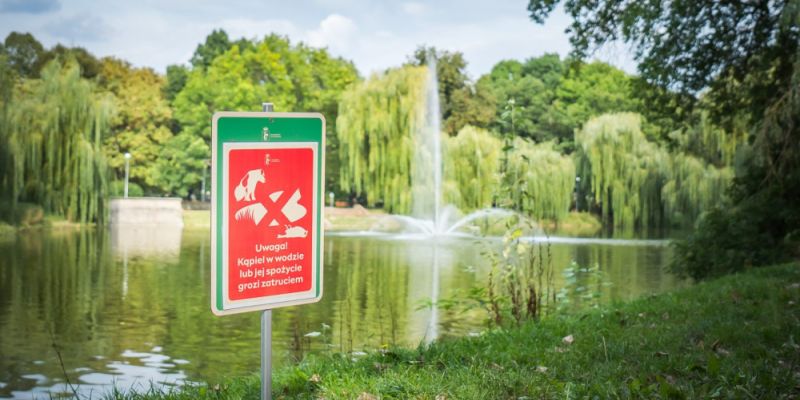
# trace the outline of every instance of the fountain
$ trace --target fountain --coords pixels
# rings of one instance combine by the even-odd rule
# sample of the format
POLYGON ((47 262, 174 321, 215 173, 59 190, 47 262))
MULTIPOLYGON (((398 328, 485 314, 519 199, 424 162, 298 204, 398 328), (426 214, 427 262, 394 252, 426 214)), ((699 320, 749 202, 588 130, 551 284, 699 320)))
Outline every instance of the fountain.
POLYGON ((412 184, 412 212, 411 216, 401 215, 393 215, 386 218, 402 223, 404 232, 425 235, 470 235, 462 230, 472 223, 486 218, 506 218, 517 214, 507 210, 491 208, 476 211, 462 217, 460 212, 455 206, 444 204, 442 196, 443 170, 441 115, 435 55, 430 54, 428 58, 428 81, 426 85, 424 123, 415 133, 415 148, 411 178, 412 184))

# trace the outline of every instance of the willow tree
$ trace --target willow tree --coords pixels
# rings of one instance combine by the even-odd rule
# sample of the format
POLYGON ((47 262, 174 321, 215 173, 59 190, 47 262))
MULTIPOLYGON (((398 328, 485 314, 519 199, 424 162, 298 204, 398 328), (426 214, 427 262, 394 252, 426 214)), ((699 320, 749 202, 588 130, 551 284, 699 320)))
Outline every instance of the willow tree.
POLYGON ((682 153, 674 154, 671 160, 670 177, 662 189, 661 196, 663 200, 665 216, 672 224, 692 223, 698 219, 701 213, 717 205, 724 196, 734 176, 732 168, 728 167, 717 168, 711 165, 704 164, 702 160, 682 153))
POLYGON ((9 105, 0 139, 5 142, 8 150, 8 157, 2 171, 9 186, 6 194, 12 207, 21 201, 40 204, 46 212, 63 216, 73 221, 86 222, 103 219, 107 182, 107 171, 106 162, 101 150, 103 138, 107 132, 113 109, 111 99, 95 93, 91 83, 81 78, 79 66, 74 62, 53 61, 43 68, 40 79, 23 81, 15 90, 15 101, 9 105))
POLYGON ((561 220, 569 210, 574 182, 575 168, 573 161, 570 157, 563 155, 554 149, 552 141, 538 144, 518 137, 513 143, 513 150, 509 151, 505 182, 511 186, 504 193, 505 197, 498 202, 523 212, 537 219, 561 220))
POLYGON ((492 206, 499 188, 499 170, 502 147, 502 141, 488 131, 470 126, 466 126, 460 130, 457 136, 447 139, 445 147, 445 168, 444 172, 445 184, 444 200, 446 204, 453 204, 463 211, 468 211, 492 206))
POLYGON ((427 68, 406 66, 377 75, 353 87, 342 95, 337 122, 337 137, 340 143, 340 184, 344 191, 366 196, 369 206, 381 202, 389 212, 408 213, 411 208, 411 166, 413 155, 413 135, 424 123, 424 93, 427 76, 427 68))
POLYGON ((733 176, 727 168, 718 168, 697 157, 681 152, 671 154, 665 149, 647 140, 641 130, 641 116, 630 113, 604 115, 591 119, 576 134, 578 175, 582 178, 579 192, 590 196, 594 206, 600 208, 603 219, 616 227, 627 228, 640 227, 644 228, 686 223, 693 220, 724 197, 724 189, 733 176))

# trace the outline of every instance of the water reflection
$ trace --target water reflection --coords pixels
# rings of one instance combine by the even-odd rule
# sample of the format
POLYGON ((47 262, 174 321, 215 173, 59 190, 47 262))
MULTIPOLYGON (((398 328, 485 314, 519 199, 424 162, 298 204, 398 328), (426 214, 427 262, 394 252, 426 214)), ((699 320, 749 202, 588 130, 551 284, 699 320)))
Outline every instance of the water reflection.
MULTIPOLYGON (((43 393, 69 394, 65 374, 82 394, 105 392, 112 383, 120 388, 147 388, 151 383, 170 385, 257 373, 259 366, 259 312, 216 318, 209 311, 209 232, 186 230, 170 238, 151 255, 141 247, 127 247, 127 258, 122 244, 135 243, 114 231, 21 234, 11 241, 0 243, 0 382, 0 397, 49 397, 43 393), (67 371, 62 371, 55 348, 60 354, 67 371)), ((478 309, 467 312, 421 306, 428 302, 451 297, 456 293, 484 283, 489 266, 480 253, 498 248, 499 242, 449 238, 411 240, 388 237, 328 237, 325 243, 324 299, 316 304, 275 310, 273 317, 273 352, 276 365, 301 359, 306 352, 356 352, 388 345, 414 345, 441 336, 459 336, 483 330, 485 314, 478 309)), ((670 248, 639 243, 626 246, 608 246, 597 243, 555 243, 549 247, 556 271, 565 271, 571 265, 596 266, 603 274, 556 274, 556 287, 572 287, 599 293, 593 300, 576 295, 570 304, 577 307, 610 300, 625 299, 674 287, 677 282, 662 271, 670 248)))
POLYGON ((130 257, 158 257, 175 259, 179 256, 181 244, 181 238, 183 230, 181 226, 170 224, 114 224, 109 227, 112 251, 116 257, 124 259, 130 257))

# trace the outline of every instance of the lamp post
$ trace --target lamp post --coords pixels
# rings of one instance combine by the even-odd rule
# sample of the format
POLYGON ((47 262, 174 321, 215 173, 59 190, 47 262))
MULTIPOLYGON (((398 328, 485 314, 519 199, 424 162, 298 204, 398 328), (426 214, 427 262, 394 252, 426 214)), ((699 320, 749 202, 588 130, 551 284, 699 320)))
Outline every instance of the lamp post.
POLYGON ((575 181, 575 211, 577 212, 581 211, 579 210, 580 188, 580 184, 581 178, 578 176, 576 176, 575 181))
POLYGON ((128 198, 128 191, 129 169, 129 161, 131 157, 131 155, 128 151, 124 154, 125 162, 125 171, 124 192, 124 198, 128 198))
POLYGON ((329 194, 330 203, 330 207, 334 207, 334 194, 335 193, 331 192, 329 194))
POLYGON ((207 169, 209 168, 210 164, 210 160, 206 159, 204 162, 203 174, 201 190, 202 191, 201 196, 201 201, 204 202, 206 201, 206 177, 207 169))

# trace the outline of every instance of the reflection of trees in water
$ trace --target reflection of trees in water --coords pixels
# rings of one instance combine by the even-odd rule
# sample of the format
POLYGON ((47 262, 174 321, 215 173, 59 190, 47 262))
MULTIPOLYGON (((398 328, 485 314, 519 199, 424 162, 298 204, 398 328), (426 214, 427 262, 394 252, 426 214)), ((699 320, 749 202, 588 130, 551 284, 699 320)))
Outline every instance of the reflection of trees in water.
POLYGON ((664 246, 592 245, 568 245, 552 244, 552 248, 555 268, 559 271, 556 275, 556 287, 560 289, 568 286, 571 305, 567 308, 580 309, 593 304, 632 299, 649 294, 658 293, 676 286, 679 280, 663 270, 670 255, 669 248, 664 246), (569 282, 562 272, 572 265, 576 268, 593 270, 575 273, 572 277, 575 281, 569 282), (576 288, 584 288, 575 292, 576 288), (595 294, 593 298, 588 294, 595 294))
MULTIPOLYGON (((54 353, 50 331, 59 347, 68 370, 91 363, 92 355, 103 354, 113 345, 111 336, 103 335, 98 326, 116 317, 106 312, 109 307, 113 307, 120 291, 119 278, 103 267, 110 257, 108 244, 104 236, 89 230, 83 230, 77 233, 63 233, 43 234, 37 231, 17 234, 15 241, 0 243, 0 254, 4 254, 0 274, 0 380, 9 385, 0 390, 0 395, 10 395, 3 390, 29 390, 37 382, 20 377, 33 371, 49 377, 64 377, 54 353)), ((74 372, 69 378, 75 382, 74 372)))
POLYGON ((407 294, 410 275, 403 252, 403 246, 390 246, 372 241, 355 239, 336 241, 339 248, 325 274, 337 274, 327 287, 334 297, 331 310, 333 333, 332 344, 337 345, 339 351, 349 351, 362 348, 377 348, 385 344, 392 345, 404 343, 404 331, 408 319, 403 313, 409 308, 407 294))
MULTIPOLYGON (((79 379, 75 368, 90 368, 93 372, 110 373, 110 365, 117 360, 163 372, 185 371, 189 380, 202 381, 249 374, 259 368, 260 313, 256 312, 218 318, 209 309, 209 231, 183 230, 179 257, 140 255, 125 260, 113 255, 107 231, 84 230, 75 232, 19 234, 13 242, 0 242, 0 381, 7 383, 0 395, 41 386, 50 387, 63 376, 51 346, 49 330, 53 331, 73 383, 79 379), (122 356, 124 352, 152 353, 157 345, 170 360, 183 359, 190 363, 148 366, 143 359, 122 356), (49 380, 42 384, 21 376, 40 373, 49 380)), ((316 304, 277 309, 273 313, 273 354, 276 367, 301 358, 309 352, 350 351, 378 348, 383 345, 417 345, 427 331, 430 311, 415 309, 432 295, 433 246, 438 246, 440 299, 452 297, 456 290, 484 285, 488 266, 480 253, 488 249, 475 241, 399 241, 370 238, 329 238, 326 242, 323 300, 316 304), (313 338, 304 336, 314 330, 322 334, 313 338)), ((574 260, 583 267, 598 264, 611 287, 590 276, 578 277, 579 284, 600 292, 603 299, 623 299, 662 290, 675 284, 675 279, 660 270, 670 253, 659 247, 580 245, 551 245, 557 286, 564 284, 560 272, 574 260)), ((479 327, 485 316, 484 310, 438 309, 438 326, 443 335, 462 335, 479 327)))

